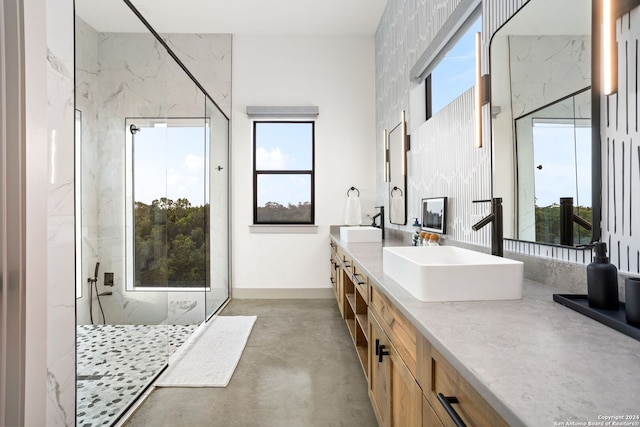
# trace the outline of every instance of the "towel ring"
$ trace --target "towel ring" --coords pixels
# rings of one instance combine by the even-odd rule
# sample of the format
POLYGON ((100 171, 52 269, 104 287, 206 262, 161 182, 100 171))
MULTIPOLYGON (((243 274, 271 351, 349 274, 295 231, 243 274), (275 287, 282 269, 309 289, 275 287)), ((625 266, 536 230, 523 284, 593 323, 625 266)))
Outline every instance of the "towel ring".
POLYGON ((347 197, 348 197, 350 192, 352 191, 356 191, 359 198, 360 194, 360 193, 358 189, 353 186, 349 189, 348 189, 347 193, 347 197))
POLYGON ((400 195, 402 198, 403 194, 402 189, 401 189, 396 186, 395 185, 391 191, 391 197, 393 197, 394 190, 395 191, 397 190, 400 191, 400 195))

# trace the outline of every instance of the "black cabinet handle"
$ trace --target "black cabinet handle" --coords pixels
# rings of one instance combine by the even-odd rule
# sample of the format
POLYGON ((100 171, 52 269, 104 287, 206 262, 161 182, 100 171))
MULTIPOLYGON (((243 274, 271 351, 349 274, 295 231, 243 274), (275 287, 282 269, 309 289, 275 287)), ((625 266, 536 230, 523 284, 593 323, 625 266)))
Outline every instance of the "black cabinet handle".
POLYGON ((455 404, 459 403, 458 399, 454 396, 450 397, 445 397, 442 393, 438 393, 437 397, 447 413, 451 418, 457 427, 466 427, 466 425, 454 409, 451 404, 455 404))
POLYGON ((357 285, 363 285, 364 283, 365 282, 361 282, 358 277, 360 276, 360 275, 356 273, 357 274, 353 274, 353 277, 357 285))
POLYGON ((388 356, 390 354, 389 351, 385 350, 385 345, 379 345, 378 360, 379 364, 383 362, 383 358, 384 356, 388 356))

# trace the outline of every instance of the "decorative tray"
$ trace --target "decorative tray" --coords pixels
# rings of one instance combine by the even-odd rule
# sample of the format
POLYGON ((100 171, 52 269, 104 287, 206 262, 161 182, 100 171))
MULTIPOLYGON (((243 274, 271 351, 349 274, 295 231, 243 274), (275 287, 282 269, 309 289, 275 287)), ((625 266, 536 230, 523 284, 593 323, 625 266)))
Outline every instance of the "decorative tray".
POLYGON ((593 308, 588 305, 587 295, 575 294, 553 294, 553 300, 561 304, 593 319, 635 339, 640 341, 640 328, 627 323, 625 312, 625 304, 620 301, 618 310, 608 310, 593 308))

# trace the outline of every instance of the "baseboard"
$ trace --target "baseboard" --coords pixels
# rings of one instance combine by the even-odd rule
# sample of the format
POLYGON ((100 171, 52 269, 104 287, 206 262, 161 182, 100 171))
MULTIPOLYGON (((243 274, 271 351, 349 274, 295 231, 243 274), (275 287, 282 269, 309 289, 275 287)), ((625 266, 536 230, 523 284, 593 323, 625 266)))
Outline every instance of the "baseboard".
POLYGON ((336 298, 332 288, 232 288, 232 298, 235 299, 331 299, 336 298))

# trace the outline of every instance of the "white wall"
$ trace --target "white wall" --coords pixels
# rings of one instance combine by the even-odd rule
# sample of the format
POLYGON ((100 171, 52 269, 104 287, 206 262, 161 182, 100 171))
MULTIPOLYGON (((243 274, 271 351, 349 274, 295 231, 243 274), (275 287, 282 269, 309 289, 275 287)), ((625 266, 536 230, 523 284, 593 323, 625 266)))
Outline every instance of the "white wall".
POLYGON ((354 185, 360 190, 363 215, 375 213, 375 146, 374 37, 295 37, 235 35, 233 39, 232 104, 232 229, 233 294, 235 298, 256 295, 247 289, 305 289, 330 287, 328 254, 329 226, 344 223, 344 207, 347 189, 354 185), (318 106, 320 113, 316 121, 315 160, 315 220, 319 230, 314 234, 254 234, 249 231, 253 218, 252 121, 245 115, 247 106, 318 106))

